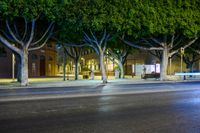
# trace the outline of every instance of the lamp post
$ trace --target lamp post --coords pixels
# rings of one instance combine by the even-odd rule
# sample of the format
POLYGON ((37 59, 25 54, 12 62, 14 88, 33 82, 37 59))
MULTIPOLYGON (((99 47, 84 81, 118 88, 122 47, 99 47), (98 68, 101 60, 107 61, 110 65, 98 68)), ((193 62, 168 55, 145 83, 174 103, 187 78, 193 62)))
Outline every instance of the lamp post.
POLYGON ((16 55, 12 54, 12 79, 14 82, 15 78, 15 56, 16 55))
POLYGON ((170 76, 172 76, 172 71, 171 73, 172 66, 172 62, 171 55, 169 59, 170 61, 170 76))
POLYGON ((63 49, 63 80, 66 81, 66 54, 63 49))
POLYGON ((180 71, 182 74, 182 70, 183 66, 182 67, 183 63, 183 58, 184 52, 184 48, 181 47, 181 63, 180 68, 181 66, 180 71))

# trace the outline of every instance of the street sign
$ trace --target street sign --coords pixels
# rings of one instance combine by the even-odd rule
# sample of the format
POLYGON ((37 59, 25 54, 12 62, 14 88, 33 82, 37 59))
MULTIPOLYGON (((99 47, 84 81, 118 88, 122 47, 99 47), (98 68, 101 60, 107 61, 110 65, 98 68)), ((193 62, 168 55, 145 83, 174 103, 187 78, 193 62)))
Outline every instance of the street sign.
POLYGON ((184 48, 181 47, 181 54, 184 55, 184 48))

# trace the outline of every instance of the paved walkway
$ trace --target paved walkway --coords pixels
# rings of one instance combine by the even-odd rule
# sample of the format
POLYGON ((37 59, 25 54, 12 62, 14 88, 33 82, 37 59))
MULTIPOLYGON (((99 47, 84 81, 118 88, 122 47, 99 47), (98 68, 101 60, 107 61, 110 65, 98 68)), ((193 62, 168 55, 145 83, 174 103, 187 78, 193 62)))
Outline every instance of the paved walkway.
MULTIPOLYGON (((24 87, 19 85, 21 84, 15 81, 12 81, 12 79, 0 79, 0 89, 8 89, 33 88, 42 88, 55 87, 59 87, 80 86, 88 86, 101 85, 102 83, 101 79, 100 81, 100 76, 95 79, 96 80, 90 80, 92 79, 85 80, 81 79, 76 81, 71 79, 72 80, 67 80, 65 81, 64 82, 62 77, 46 78, 30 78, 29 81, 30 85, 24 87)), ((114 85, 121 84, 136 84, 155 83, 168 83, 183 82, 187 82, 196 81, 194 80, 187 80, 183 81, 172 78, 171 80, 167 81, 162 81, 154 79, 148 79, 144 80, 139 78, 141 77, 133 77, 135 78, 128 77, 125 79, 113 79, 115 78, 110 76, 108 79, 108 84, 116 84, 114 85)))
MULTIPOLYGON (((76 80, 70 80, 64 81, 60 78, 42 78, 44 79, 38 78, 37 80, 35 79, 30 79, 30 85, 24 87, 19 85, 21 84, 17 82, 0 82, 0 89, 8 89, 25 88, 39 88, 56 87, 79 86, 90 86, 103 84, 101 80, 80 80, 74 81, 76 80)), ((178 82, 173 80, 169 81, 161 81, 153 79, 144 80, 140 79, 110 79, 112 80, 108 80, 108 84, 136 84, 153 83, 159 83, 174 82, 178 82)))

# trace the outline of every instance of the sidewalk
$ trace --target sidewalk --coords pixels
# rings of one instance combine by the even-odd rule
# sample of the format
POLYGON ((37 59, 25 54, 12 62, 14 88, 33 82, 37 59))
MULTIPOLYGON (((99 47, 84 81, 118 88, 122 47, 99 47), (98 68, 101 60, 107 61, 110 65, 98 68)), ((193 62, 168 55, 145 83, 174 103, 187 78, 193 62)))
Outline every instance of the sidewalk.
MULTIPOLYGON (((74 80, 69 80, 63 81, 62 77, 57 77, 55 78, 30 78, 29 81, 30 85, 28 86, 20 86, 20 83, 16 82, 15 80, 13 83, 11 79, 0 79, 0 89, 11 89, 30 88, 45 88, 60 87, 64 87, 77 86, 75 87, 82 86, 93 86, 100 85, 102 84, 102 80, 101 82, 100 77, 96 77, 95 81, 90 79, 86 80, 81 79, 76 81, 74 80)), ((122 84, 139 84, 158 83, 170 83, 183 82, 187 82, 196 81, 194 80, 187 80, 183 81, 177 80, 172 79, 168 81, 162 81, 154 79, 145 79, 147 80, 140 79, 140 77, 131 78, 129 77, 125 79, 114 79, 114 77, 110 77, 109 79, 108 77, 108 83, 106 83, 110 85, 115 84, 115 85, 122 84)))

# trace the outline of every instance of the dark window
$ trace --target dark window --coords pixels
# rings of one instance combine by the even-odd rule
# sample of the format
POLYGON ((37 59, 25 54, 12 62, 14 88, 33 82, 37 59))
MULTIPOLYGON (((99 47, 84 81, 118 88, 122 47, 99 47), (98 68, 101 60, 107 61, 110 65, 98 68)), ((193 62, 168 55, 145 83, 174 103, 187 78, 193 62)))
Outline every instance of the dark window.
POLYGON ((0 48, 0 57, 6 57, 7 56, 7 52, 6 52, 5 48, 1 47, 0 48))
POLYGON ((43 55, 41 55, 40 58, 40 60, 45 60, 45 56, 43 55))
POLYGON ((37 60, 38 58, 38 56, 34 54, 33 53, 31 57, 33 61, 34 60, 37 60))

